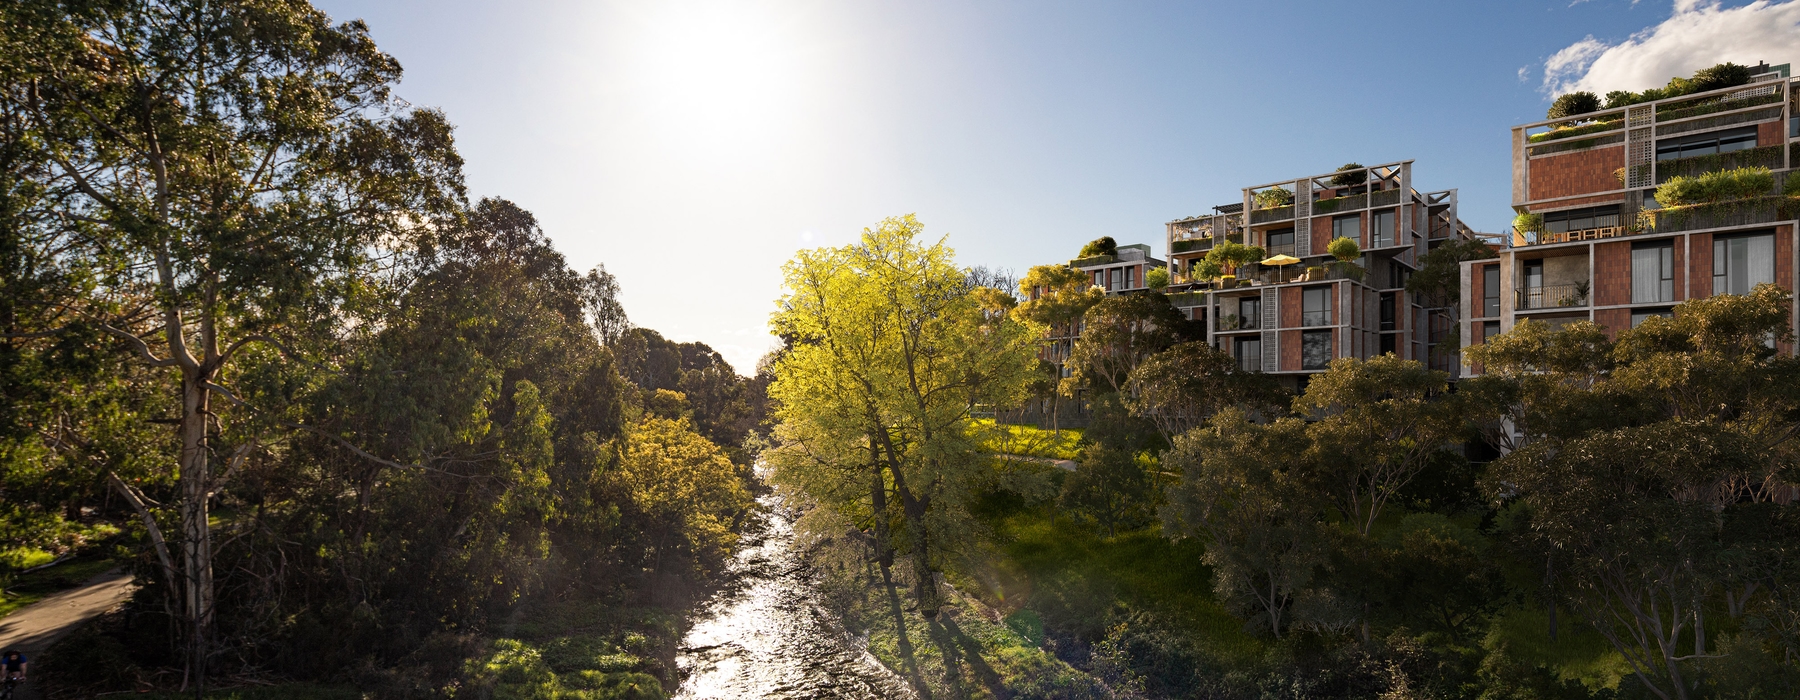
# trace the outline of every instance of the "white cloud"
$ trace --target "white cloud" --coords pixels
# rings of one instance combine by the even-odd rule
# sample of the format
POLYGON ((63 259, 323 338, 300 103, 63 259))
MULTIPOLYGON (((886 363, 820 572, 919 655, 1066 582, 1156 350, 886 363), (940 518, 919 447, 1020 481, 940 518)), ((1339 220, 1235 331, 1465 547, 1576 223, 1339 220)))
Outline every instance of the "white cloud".
POLYGON ((1691 75, 1696 70, 1727 61, 1753 66, 1760 60, 1773 64, 1800 62, 1800 0, 1777 2, 1761 0, 1740 7, 1726 8, 1717 0, 1675 0, 1672 15, 1664 22, 1636 33, 1614 45, 1589 36, 1555 53, 1545 63, 1541 90, 1547 95, 1558 95, 1581 89, 1601 94, 1614 90, 1640 90, 1664 85, 1671 77, 1691 75))

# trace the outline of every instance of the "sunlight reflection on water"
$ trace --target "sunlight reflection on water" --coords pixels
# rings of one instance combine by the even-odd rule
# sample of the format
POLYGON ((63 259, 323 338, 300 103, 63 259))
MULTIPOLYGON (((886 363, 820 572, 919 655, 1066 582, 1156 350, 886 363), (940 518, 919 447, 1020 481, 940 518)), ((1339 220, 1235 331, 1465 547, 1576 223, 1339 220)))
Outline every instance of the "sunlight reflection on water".
POLYGON ((677 664, 686 677, 676 697, 694 700, 733 698, 893 698, 914 696, 907 684, 864 651, 856 647, 815 600, 804 564, 793 548, 792 518, 772 495, 758 499, 770 512, 763 538, 742 550, 732 565, 740 583, 709 600, 704 614, 684 638, 677 664))

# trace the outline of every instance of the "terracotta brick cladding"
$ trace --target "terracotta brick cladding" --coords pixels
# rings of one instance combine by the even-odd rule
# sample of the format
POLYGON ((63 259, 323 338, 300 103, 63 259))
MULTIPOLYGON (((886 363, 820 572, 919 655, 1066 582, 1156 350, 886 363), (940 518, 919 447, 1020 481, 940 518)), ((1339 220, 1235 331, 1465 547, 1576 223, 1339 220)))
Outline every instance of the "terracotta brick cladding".
POLYGON ((1629 309, 1605 309, 1594 311, 1595 322, 1604 327, 1608 334, 1609 338, 1616 340, 1619 331, 1629 329, 1631 313, 1629 309))
POLYGON ((1538 200, 1619 189, 1619 183, 1612 173, 1624 164, 1624 148, 1623 145, 1562 155, 1531 159, 1528 166, 1529 199, 1538 200))
POLYGON ((1299 287, 1287 287, 1281 289, 1279 307, 1281 328, 1293 328, 1301 325, 1302 300, 1299 287))
POLYGON ((1758 125, 1758 147, 1780 145, 1786 141, 1782 122, 1777 121, 1772 122, 1766 122, 1758 125))
POLYGON ((1595 305, 1614 305, 1631 303, 1631 245, 1628 241, 1598 243, 1594 248, 1594 279, 1591 284, 1595 305))
POLYGON ((1623 195, 1615 194, 1602 195, 1539 203, 1529 207, 1530 211, 1539 212, 1553 210, 1623 202, 1623 195))
POLYGON ((1776 254, 1775 275, 1776 283, 1781 287, 1791 292, 1795 291, 1794 276, 1792 264, 1794 245, 1792 226, 1788 225, 1776 227, 1775 246, 1776 254))
POLYGON ((1279 344, 1280 348, 1280 359, 1279 368, 1283 371, 1292 371, 1300 369, 1301 359, 1301 330, 1285 330, 1280 332, 1279 344))
POLYGON ((1699 299, 1711 296, 1712 284, 1712 234, 1696 234, 1688 237, 1693 259, 1692 264, 1687 268, 1690 287, 1688 299, 1699 299))

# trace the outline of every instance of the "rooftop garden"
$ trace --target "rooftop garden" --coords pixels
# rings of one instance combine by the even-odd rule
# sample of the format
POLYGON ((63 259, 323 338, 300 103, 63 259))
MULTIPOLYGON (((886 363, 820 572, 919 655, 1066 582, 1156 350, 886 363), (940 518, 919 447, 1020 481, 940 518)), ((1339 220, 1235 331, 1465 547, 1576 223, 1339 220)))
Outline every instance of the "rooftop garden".
MULTIPOLYGON (((1638 92, 1619 90, 1608 92, 1604 98, 1592 92, 1578 91, 1558 96, 1546 112, 1546 119, 1567 120, 1548 131, 1531 135, 1528 140, 1535 143, 1620 129, 1623 115, 1615 113, 1584 119, 1583 115, 1618 110, 1628 106, 1745 85, 1752 82, 1754 68, 1727 62, 1697 71, 1689 78, 1673 77, 1663 88, 1653 88, 1638 92)), ((1714 97, 1691 103, 1680 103, 1658 106, 1658 118, 1662 120, 1678 119, 1779 101, 1779 93, 1772 96, 1714 97)))
POLYGON ((1765 167, 1742 167, 1690 176, 1678 176, 1671 178, 1657 188, 1655 197, 1662 209, 1640 211, 1638 227, 1644 230, 1675 231, 1745 223, 1754 223, 1792 217, 1800 210, 1800 177, 1786 178, 1778 192, 1776 175, 1765 167))

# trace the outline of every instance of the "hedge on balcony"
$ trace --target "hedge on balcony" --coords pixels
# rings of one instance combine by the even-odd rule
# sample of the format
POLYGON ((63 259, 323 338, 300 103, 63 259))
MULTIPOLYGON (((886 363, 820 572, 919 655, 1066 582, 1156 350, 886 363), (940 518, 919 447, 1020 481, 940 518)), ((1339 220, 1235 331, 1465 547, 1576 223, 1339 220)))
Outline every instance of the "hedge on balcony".
POLYGON ((1659 107, 1657 113, 1658 122, 1680 119, 1780 102, 1783 98, 1779 90, 1770 94, 1726 100, 1721 98, 1713 98, 1699 103, 1686 106, 1666 108, 1659 107))
POLYGON ((1639 212, 1638 224, 1641 229, 1665 232, 1675 232, 1771 223, 1800 218, 1800 199, 1793 196, 1769 196, 1747 199, 1706 203, 1639 212))
POLYGON ((1622 119, 1616 118, 1611 120, 1596 122, 1580 126, 1556 128, 1550 131, 1532 135, 1528 138, 1530 143, 1538 143, 1609 131, 1621 128, 1623 124, 1622 119))
POLYGON ((1205 249, 1212 244, 1212 239, 1210 238, 1200 238, 1177 240, 1171 245, 1171 249, 1172 253, 1182 253, 1205 249))
POLYGON ((1774 193, 1775 181, 1773 173, 1766 167, 1739 167, 1733 169, 1704 172, 1693 176, 1677 176, 1670 178, 1656 189, 1656 201, 1666 206, 1675 207, 1736 201, 1766 196, 1774 193))
POLYGON ((1116 255, 1095 255, 1071 260, 1069 264, 1072 267, 1081 267, 1091 265, 1105 264, 1116 261, 1116 255))
POLYGON ((1660 161, 1656 165, 1658 179, 1664 183, 1675 177, 1696 177, 1712 172, 1745 168, 1780 169, 1783 165, 1783 146, 1777 145, 1745 150, 1660 161))

